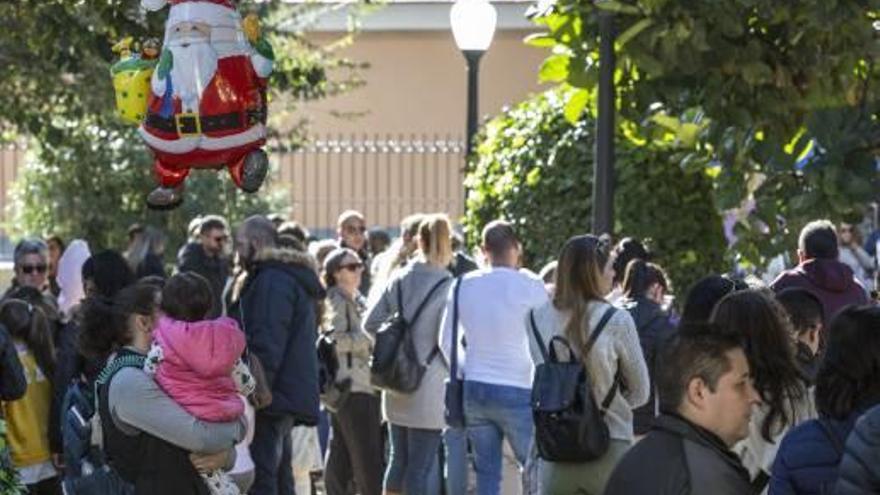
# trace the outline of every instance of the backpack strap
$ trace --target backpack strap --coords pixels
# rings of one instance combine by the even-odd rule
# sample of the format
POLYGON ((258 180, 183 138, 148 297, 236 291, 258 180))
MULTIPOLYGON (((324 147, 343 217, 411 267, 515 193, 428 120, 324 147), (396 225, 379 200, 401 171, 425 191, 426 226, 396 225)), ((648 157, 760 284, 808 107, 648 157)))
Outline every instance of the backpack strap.
MULTIPOLYGON (((586 352, 589 353, 597 340, 606 327, 608 323, 615 313, 616 309, 613 305, 606 310, 598 324, 589 337, 586 347, 586 352)), ((618 391, 620 384, 620 376, 619 369, 614 378, 611 388, 601 403, 600 409, 603 414, 607 410, 618 391)))
POLYGON ((529 312, 530 327, 537 344, 542 357, 545 362, 548 360, 548 351, 546 346, 541 337, 540 333, 538 332, 536 322, 534 316, 534 311, 532 308, 529 312))
POLYGON ((125 368, 137 368, 142 369, 146 360, 145 355, 131 354, 117 355, 112 361, 106 364, 99 374, 94 384, 94 391, 93 395, 94 405, 94 413, 91 419, 92 424, 91 445, 99 449, 103 449, 103 434, 100 415, 100 407, 99 388, 104 385, 108 384, 115 374, 125 368))

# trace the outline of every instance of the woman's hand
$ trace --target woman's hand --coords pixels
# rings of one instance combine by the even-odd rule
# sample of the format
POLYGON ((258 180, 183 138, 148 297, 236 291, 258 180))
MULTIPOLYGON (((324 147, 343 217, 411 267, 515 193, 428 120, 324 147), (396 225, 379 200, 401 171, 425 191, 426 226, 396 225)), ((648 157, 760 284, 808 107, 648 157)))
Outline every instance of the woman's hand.
POLYGON ((232 463, 234 454, 234 449, 230 449, 213 454, 195 453, 190 454, 190 459, 193 465, 199 473, 206 473, 227 468, 232 463))

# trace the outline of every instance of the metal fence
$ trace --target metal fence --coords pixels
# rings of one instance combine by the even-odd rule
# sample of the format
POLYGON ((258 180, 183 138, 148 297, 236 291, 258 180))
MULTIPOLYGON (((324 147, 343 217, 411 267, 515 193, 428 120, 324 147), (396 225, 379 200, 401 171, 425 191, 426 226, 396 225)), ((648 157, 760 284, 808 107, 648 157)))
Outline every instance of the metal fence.
POLYGON ((368 225, 394 226, 406 215, 417 212, 445 212, 454 220, 462 213, 464 156, 463 139, 451 136, 323 136, 313 139, 303 148, 291 152, 276 151, 271 155, 277 160, 278 182, 289 187, 293 217, 313 229, 334 227, 337 216, 346 209, 357 209, 365 215, 368 225))
MULTIPOLYGON (((270 157, 275 175, 273 183, 289 193, 291 216, 309 228, 319 232, 334 228, 337 216, 346 209, 357 209, 365 215, 368 225, 395 226, 403 216, 416 212, 447 212, 454 221, 462 213, 464 150, 462 138, 450 135, 365 135, 357 136, 324 135, 312 137, 307 145, 292 151, 273 146, 270 157)), ((11 187, 25 161, 25 149, 20 146, 0 147, 0 223, 10 219, 11 187)))

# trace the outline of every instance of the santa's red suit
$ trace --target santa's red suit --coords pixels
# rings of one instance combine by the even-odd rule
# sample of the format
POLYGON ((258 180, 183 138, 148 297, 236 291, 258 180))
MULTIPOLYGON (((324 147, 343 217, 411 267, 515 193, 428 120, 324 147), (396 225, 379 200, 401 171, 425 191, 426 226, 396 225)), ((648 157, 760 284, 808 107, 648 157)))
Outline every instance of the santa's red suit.
MULTIPOLYGON (((155 155, 154 170, 161 187, 172 188, 181 185, 192 168, 218 168, 226 166, 236 184, 242 187, 242 170, 246 156, 264 146, 266 134, 266 78, 271 71, 271 61, 256 53, 242 32, 241 17, 229 0, 205 0, 201 1, 179 0, 141 0, 148 10, 156 10, 170 2, 171 8, 166 26, 165 45, 173 48, 176 34, 174 27, 186 23, 210 26, 210 42, 205 38, 202 44, 209 45, 216 55, 216 69, 198 93, 197 105, 185 103, 176 89, 174 71, 162 77, 158 70, 154 72, 147 116, 139 132, 155 155)), ((194 62, 175 58, 172 64, 182 64, 177 70, 192 70, 186 65, 194 62)))

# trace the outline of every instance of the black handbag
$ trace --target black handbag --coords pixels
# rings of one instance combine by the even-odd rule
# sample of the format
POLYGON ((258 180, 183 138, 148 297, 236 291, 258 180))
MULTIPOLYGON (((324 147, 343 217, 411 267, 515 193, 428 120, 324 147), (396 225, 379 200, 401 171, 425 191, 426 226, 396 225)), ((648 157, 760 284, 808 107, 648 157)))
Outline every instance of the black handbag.
POLYGON ((450 362, 450 373, 445 385, 445 409, 444 413, 446 424, 453 428, 461 428, 465 426, 465 422, 463 388, 464 380, 458 378, 458 348, 459 314, 458 310, 459 292, 462 279, 458 277, 455 283, 453 299, 452 328, 452 342, 450 362))
POLYGON ((398 303, 397 312, 378 329, 371 358, 371 384, 376 387, 402 393, 412 393, 417 389, 428 367, 439 351, 435 346, 425 364, 419 361, 416 348, 410 328, 418 319, 421 313, 434 294, 448 279, 443 279, 434 285, 416 310, 411 321, 407 321, 404 316, 402 300, 402 287, 398 286, 398 303))
MULTIPOLYGON (((583 363, 575 359, 568 341, 562 336, 554 336, 546 347, 537 329, 533 315, 530 311, 531 328, 545 362, 536 367, 531 399, 535 431, 535 441, 539 456, 545 460, 553 462, 586 462, 598 459, 608 450, 610 439, 608 428, 603 415, 620 387, 617 375, 610 390, 599 407, 593 397, 591 379, 583 363), (569 361, 561 361, 557 355, 557 346, 568 349, 569 361)), ((608 309, 589 338, 585 350, 584 360, 616 310, 612 307, 608 309)))

